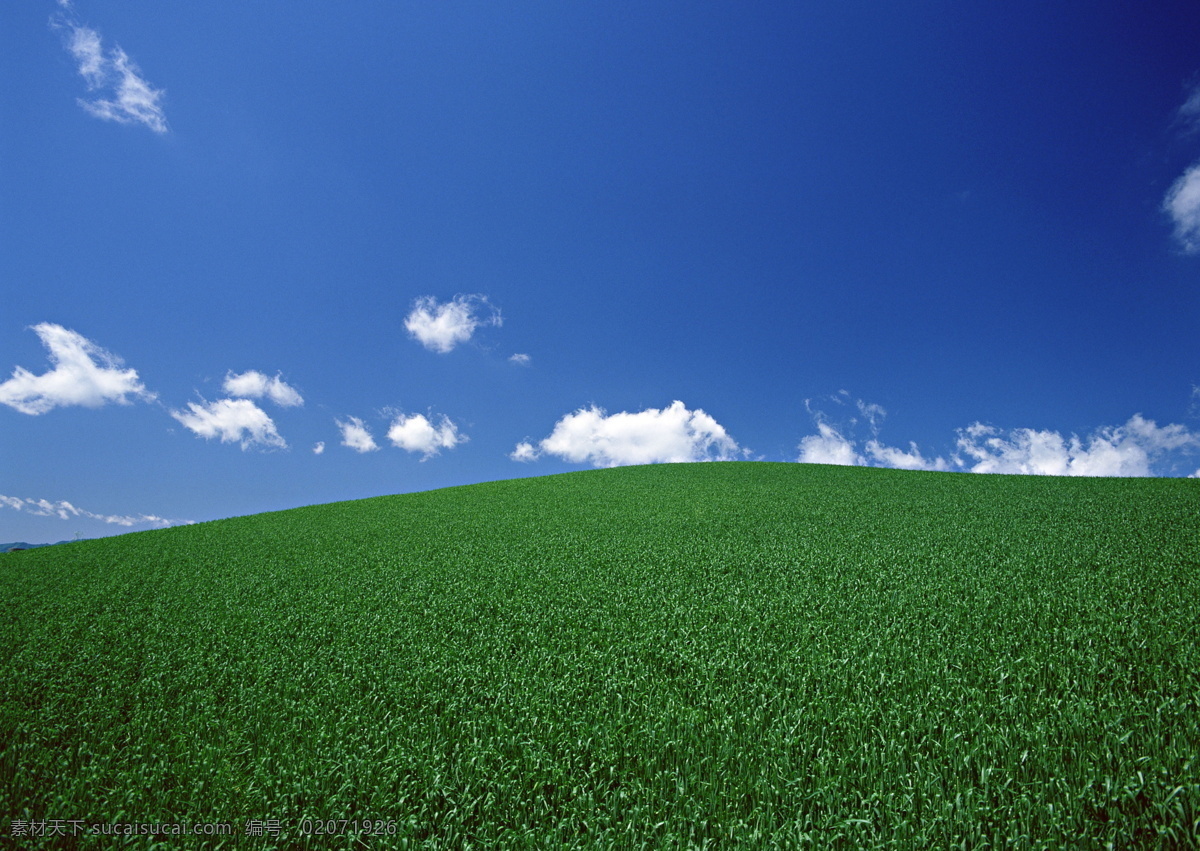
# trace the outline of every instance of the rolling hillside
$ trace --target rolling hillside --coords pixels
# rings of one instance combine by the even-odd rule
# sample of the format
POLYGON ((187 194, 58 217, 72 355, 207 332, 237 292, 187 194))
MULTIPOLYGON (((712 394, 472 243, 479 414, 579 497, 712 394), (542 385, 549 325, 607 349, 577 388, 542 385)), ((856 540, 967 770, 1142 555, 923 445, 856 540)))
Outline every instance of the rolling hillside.
POLYGON ((508 481, 305 508, 0 555, 0 834, 15 847, 111 847, 121 824, 225 823, 227 835, 175 835, 161 847, 248 848, 669 848, 900 848, 1196 847, 1200 822, 1200 481, 1169 479, 1051 479, 746 462, 631 467, 508 481), (78 820, 50 838, 52 820, 78 820))

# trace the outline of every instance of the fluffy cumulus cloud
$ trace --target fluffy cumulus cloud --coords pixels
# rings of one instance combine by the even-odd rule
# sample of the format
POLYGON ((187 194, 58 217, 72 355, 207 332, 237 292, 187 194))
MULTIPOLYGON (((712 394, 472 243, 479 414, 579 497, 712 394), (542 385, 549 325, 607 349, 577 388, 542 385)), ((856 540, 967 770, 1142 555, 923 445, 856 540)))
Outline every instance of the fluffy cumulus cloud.
MULTIPOLYGON (((1056 431, 1017 428, 1006 431, 977 422, 958 430, 955 450, 949 461, 942 457, 925 457, 914 442, 905 450, 882 443, 875 437, 865 442, 861 453, 850 432, 857 420, 841 428, 830 423, 822 413, 811 410, 819 433, 801 439, 798 462, 874 466, 911 470, 957 470, 980 473, 1024 474, 1070 476, 1152 476, 1168 462, 1180 460, 1170 455, 1200 450, 1200 435, 1177 423, 1161 427, 1137 413, 1124 426, 1099 428, 1084 439, 1073 434, 1067 437, 1056 431)), ((885 410, 859 403, 859 409, 866 417, 874 435, 885 410)))
POLYGON ((405 320, 405 327, 411 336, 432 352, 445 353, 452 351, 458 344, 468 341, 479 326, 500 326, 502 322, 500 313, 483 295, 458 295, 451 301, 439 304, 434 296, 426 296, 416 299, 411 311, 405 320))
POLYGON ((650 408, 636 413, 622 412, 610 415, 594 405, 567 415, 557 422, 551 434, 540 442, 536 448, 529 442, 519 443, 509 457, 519 461, 533 461, 542 454, 553 455, 574 463, 587 462, 597 467, 611 467, 637 464, 732 460, 748 455, 715 419, 700 409, 689 410, 682 401, 675 401, 665 409, 650 408))
POLYGON ((314 455, 320 455, 324 453, 325 448, 325 444, 323 441, 319 441, 313 446, 312 451, 314 455))
POLYGON ((1100 428, 1084 440, 1072 434, 1068 439, 1055 431, 1020 428, 1004 433, 993 427, 977 423, 959 431, 955 462, 973 472, 1081 476, 1150 476, 1155 463, 1171 451, 1200 448, 1200 437, 1179 424, 1160 426, 1136 413, 1124 426, 1100 428))
POLYGON ((140 124, 157 133, 166 133, 168 128, 163 108, 164 91, 156 88, 146 81, 136 63, 119 47, 104 50, 101 37, 97 31, 82 25, 69 16, 58 16, 53 24, 66 32, 66 47, 76 61, 79 72, 93 96, 78 99, 79 104, 93 116, 123 124, 140 124))
POLYGON ((861 465, 865 463, 863 458, 855 449, 854 443, 845 437, 833 426, 824 422, 817 422, 819 434, 807 436, 802 439, 798 447, 800 453, 797 459, 799 463, 812 463, 851 466, 861 465))
POLYGON ((443 449, 449 449, 468 440, 467 436, 459 434, 456 425, 443 414, 436 423, 422 414, 407 415, 399 412, 392 423, 386 435, 393 445, 411 452, 421 452, 423 461, 439 453, 443 449))
POLYGON ((512 453, 508 456, 511 460, 523 462, 531 462, 536 460, 538 456, 538 452, 531 442, 523 441, 517 444, 512 453))
POLYGON ((270 416, 249 399, 221 399, 213 402, 188 403, 187 410, 172 410, 170 415, 197 435, 206 439, 217 438, 223 443, 239 442, 243 450, 256 446, 264 448, 287 448, 285 441, 280 436, 270 416))
POLYGON ((145 390, 135 369, 122 369, 122 359, 106 351, 76 332, 52 323, 42 323, 32 327, 48 351, 52 369, 37 376, 22 367, 16 367, 10 379, 0 384, 0 402, 29 415, 42 414, 61 406, 99 407, 110 402, 129 405, 131 397, 151 401, 155 396, 145 390))
POLYGON ((251 370, 241 374, 228 373, 224 381, 223 389, 229 396, 247 398, 267 398, 278 405, 287 407, 303 406, 303 398, 296 390, 284 382, 278 374, 274 377, 269 377, 257 371, 251 370))
POLYGON ((64 500, 52 501, 41 499, 22 498, 0 495, 0 506, 43 517, 56 517, 60 519, 85 518, 125 527, 145 525, 155 528, 162 528, 174 525, 191 524, 191 520, 173 520, 153 515, 108 515, 95 513, 78 507, 64 500))
POLYGON ((341 445, 360 453, 375 451, 379 449, 372 436, 361 419, 354 417, 349 417, 344 421, 339 419, 335 421, 342 435, 341 445))

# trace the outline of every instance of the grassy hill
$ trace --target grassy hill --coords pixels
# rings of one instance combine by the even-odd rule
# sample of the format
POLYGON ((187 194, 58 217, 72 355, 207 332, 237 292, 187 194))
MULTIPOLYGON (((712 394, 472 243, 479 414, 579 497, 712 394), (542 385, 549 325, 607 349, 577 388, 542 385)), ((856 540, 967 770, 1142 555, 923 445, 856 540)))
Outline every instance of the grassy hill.
POLYGON ((1200 482, 991 476, 765 463, 709 463, 589 471, 298 509, 0 555, 0 835, 29 830, 25 822, 78 819, 75 838, 4 838, 18 847, 115 847, 111 837, 83 833, 97 823, 228 822, 231 836, 177 837, 160 847, 252 848, 869 847, 1196 847, 1200 828, 1200 482))

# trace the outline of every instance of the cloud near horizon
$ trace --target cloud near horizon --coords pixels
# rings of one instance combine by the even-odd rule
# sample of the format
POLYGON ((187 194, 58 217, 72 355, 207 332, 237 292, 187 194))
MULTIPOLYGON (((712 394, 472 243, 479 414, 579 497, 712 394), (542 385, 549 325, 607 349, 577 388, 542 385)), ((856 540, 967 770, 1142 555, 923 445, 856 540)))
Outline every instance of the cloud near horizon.
POLYGON ((957 453, 954 460, 972 472, 1072 476, 1144 477, 1153 475, 1152 465, 1168 453, 1180 449, 1190 450, 1200 447, 1200 437, 1178 423, 1161 427, 1135 413, 1124 426, 1099 428, 1084 440, 1073 434, 1067 438, 1054 431, 1025 428, 1012 429, 1006 437, 999 429, 977 423, 959 431, 958 452, 974 460, 974 465, 963 461, 957 453))
POLYGON ((265 448, 287 449, 287 444, 278 433, 276 426, 270 416, 249 399, 222 399, 212 402, 188 403, 188 411, 176 410, 170 411, 171 416, 197 435, 207 440, 216 437, 223 443, 239 442, 243 451, 255 445, 265 448))
POLYGON ((152 515, 104 515, 82 509, 64 500, 53 502, 43 499, 20 498, 0 495, 0 505, 37 516, 50 517, 57 517, 64 520, 79 517, 96 520, 106 523, 129 527, 146 524, 156 528, 163 528, 175 525, 189 525, 195 522, 190 520, 174 520, 152 515))
POLYGON ((134 369, 121 369, 122 360, 76 332, 52 323, 41 323, 32 327, 48 351, 48 359, 54 368, 38 376, 19 366, 15 367, 11 378, 0 384, 0 402, 26 414, 39 415, 58 407, 75 406, 98 408, 110 402, 126 405, 131 404, 129 396, 151 402, 156 396, 147 391, 134 369))
POLYGON ((67 29, 66 47, 76 61, 79 73, 84 79, 88 89, 97 95, 91 99, 79 98, 78 103, 90 114, 98 118, 124 124, 140 124, 159 134, 167 133, 168 128, 162 104, 165 94, 164 90, 154 88, 143 76, 136 63, 118 46, 105 52, 99 32, 62 15, 57 15, 51 26, 67 29))
POLYGON ((800 463, 814 463, 847 466, 860 466, 865 464, 865 459, 855 450, 854 443, 842 435, 837 429, 825 422, 817 421, 818 434, 807 436, 801 440, 799 446, 800 454, 796 461, 800 463))
POLYGON ((429 350, 443 354, 452 351, 458 344, 468 341, 479 326, 502 326, 502 320, 499 310, 489 303, 485 295, 458 295, 449 302, 439 304, 434 296, 423 296, 415 300, 411 311, 405 319, 405 327, 411 336, 429 350))
POLYGON ((889 447, 874 439, 865 444, 867 455, 876 462, 876 465, 895 469, 947 471, 951 469, 950 465, 944 458, 926 459, 919 450, 916 442, 910 442, 908 452, 894 447, 889 447))
MULTIPOLYGON (((1069 476, 1142 477, 1155 475, 1154 465, 1164 460, 1171 452, 1200 450, 1200 436, 1177 423, 1161 427, 1137 413, 1123 426, 1099 428, 1083 439, 1073 434, 1066 438, 1057 431, 1017 428, 1006 431, 977 422, 958 430, 955 450, 949 461, 943 457, 925 458, 914 441, 909 443, 909 452, 886 445, 874 438, 866 442, 863 453, 858 452, 855 441, 815 412, 818 433, 800 440, 798 462, 883 467, 910 470, 962 471, 980 473, 1069 476)), ((880 416, 887 414, 881 407, 874 406, 880 416)))
POLYGON ((520 442, 509 456, 512 460, 530 462, 546 453, 573 462, 588 462, 597 467, 611 467, 639 464, 732 460, 749 455, 749 450, 741 448, 719 423, 701 409, 689 410, 683 402, 677 400, 665 409, 650 408, 636 413, 622 412, 610 415, 595 405, 564 416, 555 425, 551 434, 535 446, 527 441, 520 442))

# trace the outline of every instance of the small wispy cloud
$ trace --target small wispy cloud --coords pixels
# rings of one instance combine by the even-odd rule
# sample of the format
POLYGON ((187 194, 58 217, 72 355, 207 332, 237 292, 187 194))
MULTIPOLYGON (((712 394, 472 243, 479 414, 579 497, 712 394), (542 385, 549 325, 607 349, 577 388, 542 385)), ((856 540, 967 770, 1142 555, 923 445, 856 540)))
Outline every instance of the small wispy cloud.
POLYGON ((1190 254, 1200 252, 1200 163, 1195 163, 1180 176, 1169 190, 1163 202, 1163 208, 1172 220, 1175 238, 1185 252, 1190 254))
POLYGON ((274 377, 269 377, 259 371, 251 370, 241 374, 228 373, 223 384, 224 392, 233 397, 254 398, 266 398, 283 407, 294 407, 303 405, 304 401, 299 392, 283 381, 279 373, 274 377))
POLYGON ((1200 82, 1191 86, 1184 101, 1177 111, 1174 123, 1175 127, 1187 135, 1193 134, 1200 131, 1200 82))
POLYGON ((341 432, 342 438, 341 444, 360 453, 375 451, 379 449, 372 436, 360 418, 350 416, 344 421, 339 419, 334 421, 341 432))
POLYGON ((468 341, 479 326, 500 326, 502 322, 500 311, 488 302, 484 295, 471 295, 459 295, 449 302, 439 304, 434 296, 424 296, 415 300, 412 309, 405 320, 405 327, 410 335, 429 350, 440 353, 448 353, 461 343, 468 341))
POLYGON ((254 447, 286 449, 288 445, 279 434, 275 424, 268 414, 248 399, 222 399, 212 402, 188 403, 187 410, 171 410, 170 415, 198 436, 207 439, 217 438, 223 443, 240 443, 242 450, 254 447))
POLYGON ((877 436, 883 420, 886 416, 887 412, 881 405, 873 403, 867 403, 862 400, 856 400, 856 405, 862 416, 867 422, 873 435, 877 436))
POLYGON ((531 356, 523 353, 514 353, 507 359, 511 362, 523 366, 529 366, 531 363, 531 356))
POLYGON ((325 449, 325 443, 322 441, 318 441, 313 447, 312 452, 316 455, 320 455, 324 453, 325 449))
POLYGON ((136 369, 121 369, 123 361, 76 332, 52 323, 42 323, 31 327, 47 350, 52 369, 37 376, 20 366, 15 368, 11 378, 0 384, 0 402, 26 414, 39 415, 58 407, 73 406, 100 407, 108 403, 131 404, 131 397, 151 401, 156 397, 147 391, 140 381, 136 369))
POLYGON ((52 26, 66 31, 66 47, 76 61, 79 72, 93 96, 89 98, 79 98, 78 103, 93 116, 123 124, 139 124, 161 134, 168 130, 163 107, 164 90, 153 87, 143 76, 136 63, 117 45, 105 51, 99 31, 78 23, 69 4, 59 3, 65 12, 52 18, 52 26))
POLYGON ((886 446, 877 440, 869 440, 865 446, 867 457, 873 460, 876 466, 908 470, 928 470, 947 471, 951 469, 950 465, 942 456, 931 459, 925 458, 915 442, 910 442, 908 452, 898 448, 886 446))
POLYGON ((553 455, 571 462, 588 462, 599 468, 638 464, 731 460, 748 455, 715 419, 700 409, 690 410, 678 399, 665 409, 649 408, 636 413, 622 412, 610 415, 595 405, 564 416, 555 425, 551 433, 536 446, 527 441, 519 442, 509 457, 517 461, 533 461, 543 454, 553 455))
POLYGON ((411 452, 421 452, 423 461, 440 453, 441 449, 451 449, 455 446, 468 440, 467 436, 459 433, 456 425, 445 415, 440 415, 435 426, 434 421, 422 414, 407 415, 402 413, 397 413, 386 435, 393 445, 411 452))
MULTIPOLYGON (((1172 221, 1175 239, 1186 253, 1192 254, 1200 252, 1200 162, 1195 162, 1170 187, 1163 200, 1162 209, 1172 221)), ((1177 122, 1188 135, 1200 131, 1200 84, 1193 87, 1188 97, 1178 111, 1177 122)))
POLYGON ((80 508, 65 500, 51 501, 44 499, 20 498, 0 495, 0 506, 9 508, 36 516, 55 517, 65 520, 75 518, 85 518, 125 527, 145 525, 155 528, 163 528, 176 525, 188 525, 194 522, 190 520, 167 519, 156 515, 139 514, 135 515, 109 515, 97 513, 80 508))

